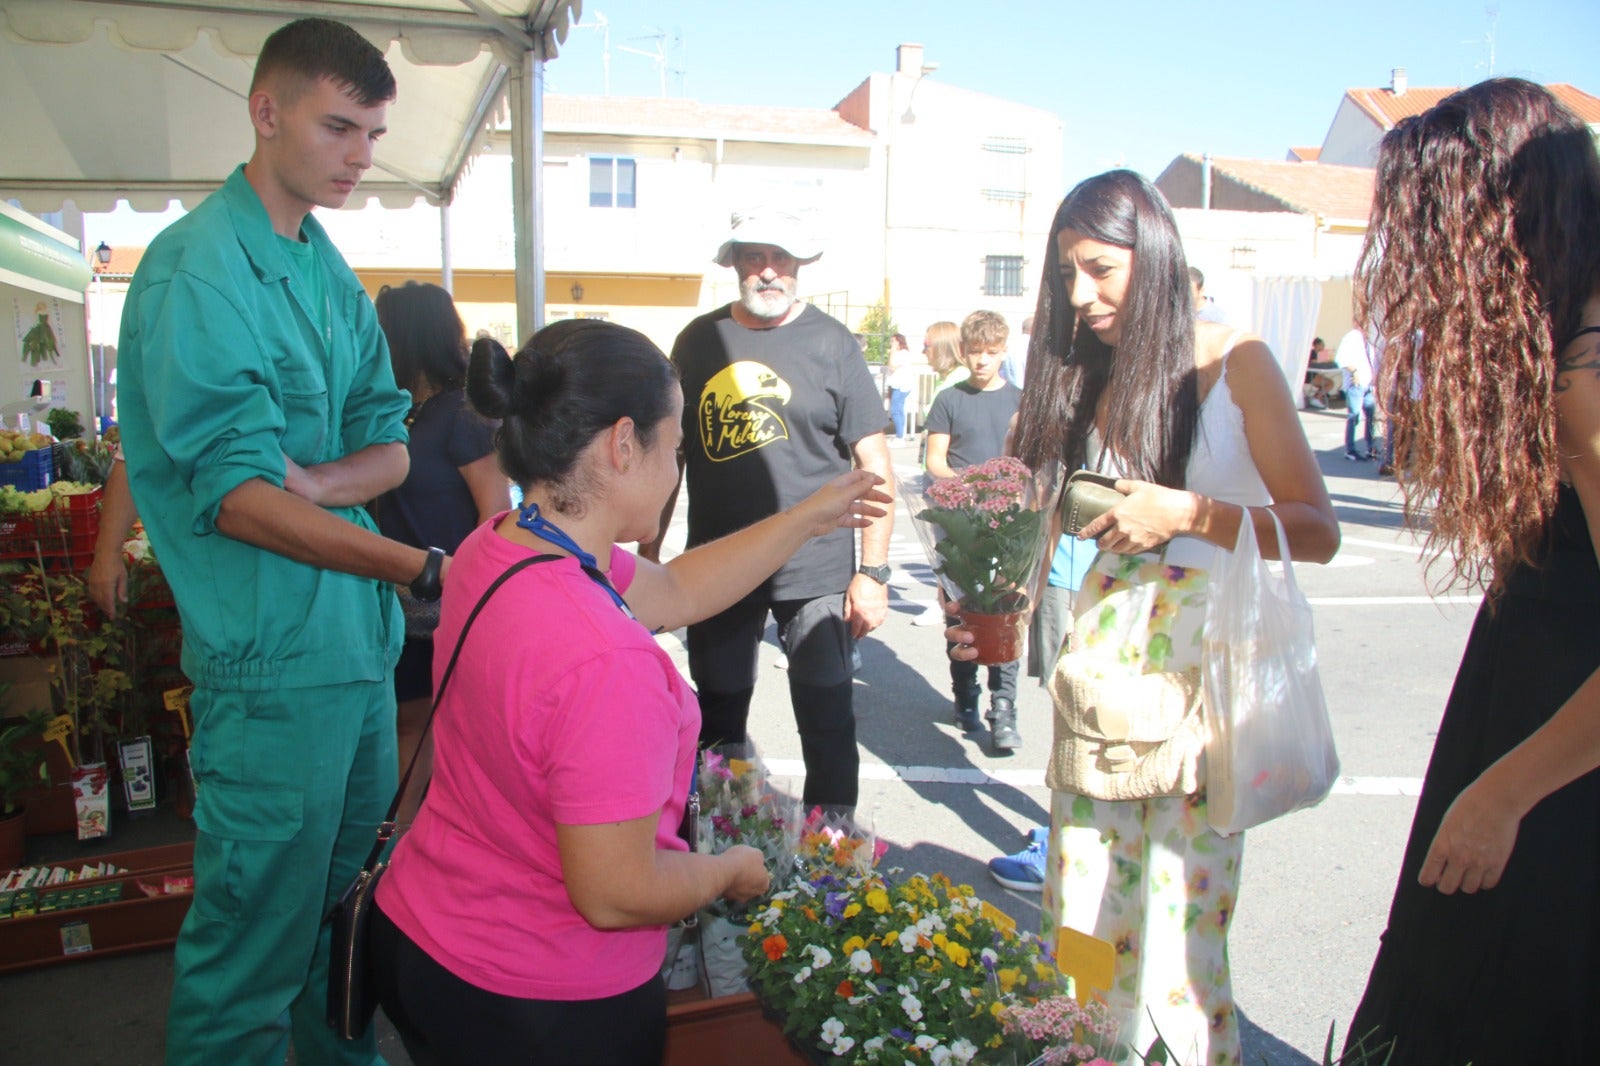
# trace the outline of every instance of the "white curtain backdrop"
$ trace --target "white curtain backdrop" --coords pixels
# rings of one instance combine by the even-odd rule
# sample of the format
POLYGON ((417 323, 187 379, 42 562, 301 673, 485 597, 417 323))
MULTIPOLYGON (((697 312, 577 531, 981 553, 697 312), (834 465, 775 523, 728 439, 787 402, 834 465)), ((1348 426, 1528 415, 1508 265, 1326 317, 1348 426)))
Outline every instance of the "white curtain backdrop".
POLYGON ((1300 403, 1301 387, 1309 360, 1309 349, 1314 336, 1322 298, 1322 286, 1319 280, 1307 277, 1258 277, 1253 281, 1254 329, 1269 346, 1277 358, 1288 382, 1297 407, 1300 403))

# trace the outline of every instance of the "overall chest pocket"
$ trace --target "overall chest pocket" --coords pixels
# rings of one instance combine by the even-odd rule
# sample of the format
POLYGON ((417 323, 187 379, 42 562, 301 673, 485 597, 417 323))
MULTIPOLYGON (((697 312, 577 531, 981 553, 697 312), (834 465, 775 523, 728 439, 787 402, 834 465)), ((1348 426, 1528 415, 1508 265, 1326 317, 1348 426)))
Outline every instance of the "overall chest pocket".
POLYGON ((301 466, 325 461, 325 449, 329 433, 330 399, 325 377, 315 367, 280 369, 279 379, 285 422, 282 443, 284 454, 301 466))

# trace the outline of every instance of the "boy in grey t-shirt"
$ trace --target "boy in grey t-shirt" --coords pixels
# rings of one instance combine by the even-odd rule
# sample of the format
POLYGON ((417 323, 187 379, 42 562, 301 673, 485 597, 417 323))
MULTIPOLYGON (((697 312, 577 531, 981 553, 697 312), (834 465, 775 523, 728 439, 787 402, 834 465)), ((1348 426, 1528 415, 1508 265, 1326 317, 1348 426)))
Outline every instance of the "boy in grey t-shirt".
MULTIPOLYGON (((999 374, 1006 353, 1009 330, 1004 319, 996 312, 980 310, 968 315, 961 325, 961 360, 970 377, 938 393, 927 419, 927 472, 933 478, 951 477, 960 469, 1003 455, 1007 432, 1018 410, 1022 392, 999 374)), ((1015 704, 1019 664, 1014 662, 988 668, 988 686, 991 693, 990 721, 995 752, 1010 753, 1022 744, 1016 725, 1015 704)), ((978 710, 982 694, 975 662, 950 661, 957 724, 967 733, 982 728, 978 710)))

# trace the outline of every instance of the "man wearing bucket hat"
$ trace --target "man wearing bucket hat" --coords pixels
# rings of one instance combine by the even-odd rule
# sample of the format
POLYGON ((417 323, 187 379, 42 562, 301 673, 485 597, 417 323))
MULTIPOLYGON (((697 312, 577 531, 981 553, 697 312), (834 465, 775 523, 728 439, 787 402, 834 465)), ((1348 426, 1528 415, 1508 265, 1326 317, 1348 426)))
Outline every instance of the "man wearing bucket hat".
MULTIPOLYGON (((678 336, 672 352, 685 395, 682 463, 689 495, 688 547, 716 539, 793 505, 854 464, 893 483, 883 403, 854 337, 841 323, 797 298, 797 269, 820 258, 822 250, 797 216, 775 208, 734 212, 730 232, 714 254, 716 264, 736 271, 739 299, 692 321, 678 336)), ((852 700, 851 642, 876 628, 887 617, 887 554, 893 510, 862 531, 859 561, 849 529, 814 539, 758 590, 734 607, 688 629, 689 666, 702 707, 701 744, 743 745, 756 678, 757 650, 769 612, 775 620, 788 662, 788 680, 806 768, 805 805, 854 808, 857 798, 859 760, 852 700)), ((665 532, 676 498, 668 503, 660 528, 665 532)), ((641 549, 650 558, 659 552, 660 540, 641 549)))

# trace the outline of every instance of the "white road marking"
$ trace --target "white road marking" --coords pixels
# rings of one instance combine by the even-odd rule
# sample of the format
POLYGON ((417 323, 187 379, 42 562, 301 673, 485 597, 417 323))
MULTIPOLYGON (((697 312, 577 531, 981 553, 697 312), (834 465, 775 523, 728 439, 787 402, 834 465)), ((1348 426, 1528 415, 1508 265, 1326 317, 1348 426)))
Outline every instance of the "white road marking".
POLYGON ((1429 596, 1425 595, 1411 596, 1339 597, 1309 597, 1308 601, 1315 606, 1396 606, 1464 604, 1469 605, 1478 605, 1482 599, 1481 594, 1458 594, 1454 595, 1429 596))
MULTIPOLYGON (((861 780, 883 781, 900 780, 910 784, 930 783, 974 786, 1001 785, 1024 788, 1044 788, 1045 771, 1041 769, 998 769, 991 771, 970 767, 899 766, 872 762, 862 762, 859 774, 861 780)), ((1344 776, 1336 781, 1332 793, 1342 795, 1415 797, 1420 795, 1421 778, 1344 776)), ((765 762, 771 776, 798 779, 804 776, 804 762, 794 759, 773 759, 765 762)))

